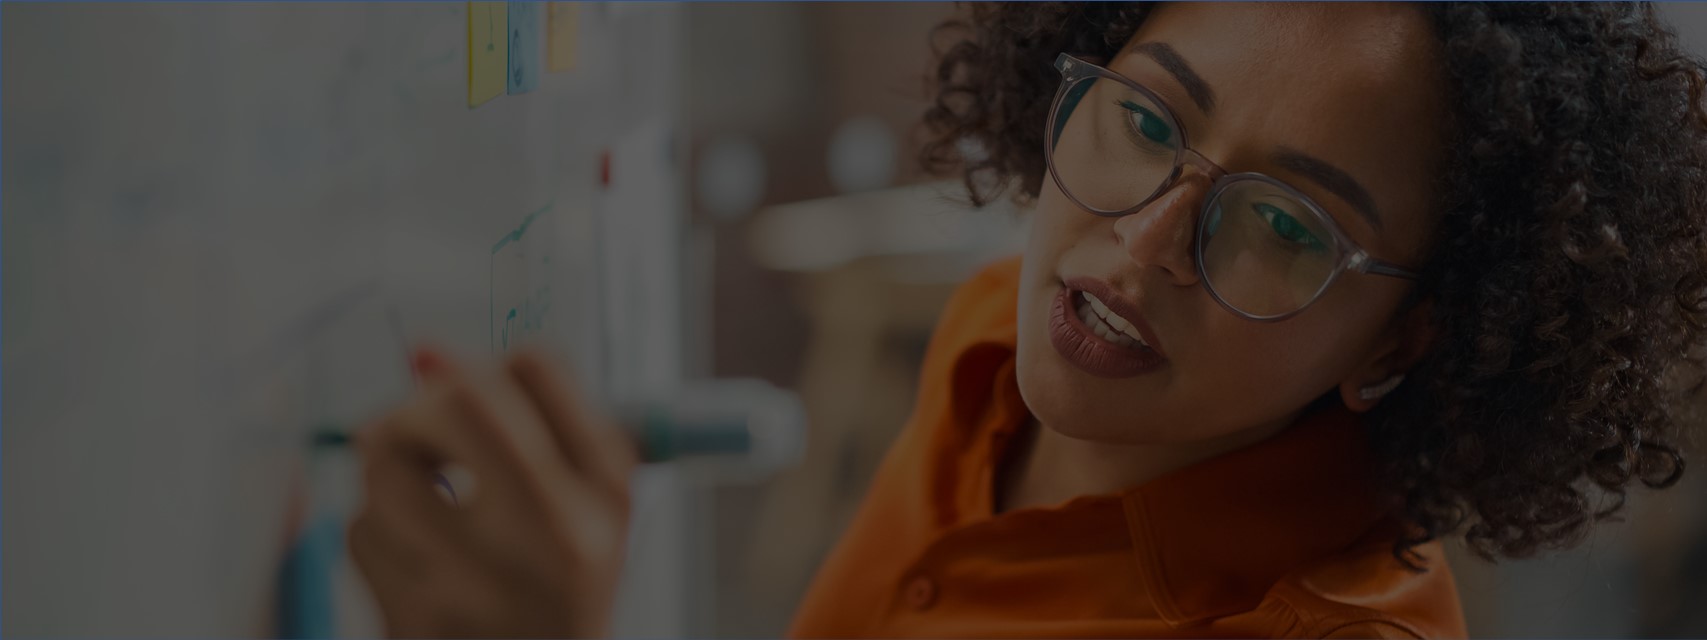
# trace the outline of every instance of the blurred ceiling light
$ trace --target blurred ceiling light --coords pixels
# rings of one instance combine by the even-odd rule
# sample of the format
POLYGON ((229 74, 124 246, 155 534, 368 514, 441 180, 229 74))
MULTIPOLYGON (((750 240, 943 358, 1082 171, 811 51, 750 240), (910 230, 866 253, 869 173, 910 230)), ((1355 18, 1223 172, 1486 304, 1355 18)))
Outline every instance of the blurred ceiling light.
POLYGON ((838 127, 831 140, 828 151, 828 165, 831 182, 839 192, 850 193, 880 189, 890 185, 895 176, 897 145, 894 134, 885 122, 874 116, 859 116, 846 121, 838 127))
POLYGON ((767 166, 763 153, 755 142, 745 136, 724 136, 713 140, 701 154, 697 169, 696 189, 701 205, 713 216, 722 220, 735 220, 752 212, 762 202, 767 182, 767 166))

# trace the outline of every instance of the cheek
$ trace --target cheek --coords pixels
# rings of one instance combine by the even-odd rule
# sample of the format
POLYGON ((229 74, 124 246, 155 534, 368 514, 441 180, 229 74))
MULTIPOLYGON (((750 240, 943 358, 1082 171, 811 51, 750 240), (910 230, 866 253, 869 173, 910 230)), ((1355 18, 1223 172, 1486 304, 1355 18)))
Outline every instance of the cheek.
POLYGON ((1072 259, 1069 254, 1082 258, 1074 249, 1090 236, 1099 219, 1079 209, 1061 193, 1052 181, 1046 177, 1038 198, 1030 214, 1030 225, 1024 250, 1019 300, 1020 347, 1024 350, 1036 345, 1026 344, 1034 338, 1041 340, 1043 328, 1047 322, 1053 295, 1058 291, 1062 263, 1072 259))
POLYGON ((1343 359, 1337 352, 1345 347, 1336 341, 1336 331, 1328 326, 1308 323, 1299 318, 1277 323, 1260 323, 1222 313, 1209 317, 1202 326, 1199 357, 1192 368, 1185 370, 1204 394, 1218 395, 1225 400, 1238 399, 1239 403, 1229 403, 1228 410, 1243 405, 1239 410, 1268 414, 1283 414, 1302 406, 1335 384, 1338 373, 1337 361, 1343 359))
POLYGON ((1023 256, 1023 267, 1020 297, 1020 321, 1023 329, 1028 320, 1035 320, 1039 329, 1046 324, 1053 296, 1058 290, 1064 273, 1100 272, 1094 265, 1107 265, 1104 248, 1094 245, 1099 233, 1107 234, 1105 220, 1085 212, 1060 192, 1052 180, 1045 178, 1043 187, 1029 215, 1029 225, 1023 256))
POLYGON ((1075 243, 1076 238, 1082 234, 1086 223, 1095 218, 1080 210, 1058 190, 1052 180, 1046 178, 1031 214, 1030 229, 1025 252, 1025 262, 1043 262, 1052 263, 1063 253, 1075 243))
POLYGON ((1377 318, 1367 317, 1370 309, 1383 308, 1376 296, 1346 296, 1323 300, 1299 316, 1275 323, 1259 323, 1224 314, 1209 317, 1203 327, 1201 375, 1208 380, 1198 380, 1221 388, 1226 397, 1243 398, 1255 411, 1278 415, 1297 410, 1338 385, 1356 367, 1363 362, 1381 325, 1377 318))

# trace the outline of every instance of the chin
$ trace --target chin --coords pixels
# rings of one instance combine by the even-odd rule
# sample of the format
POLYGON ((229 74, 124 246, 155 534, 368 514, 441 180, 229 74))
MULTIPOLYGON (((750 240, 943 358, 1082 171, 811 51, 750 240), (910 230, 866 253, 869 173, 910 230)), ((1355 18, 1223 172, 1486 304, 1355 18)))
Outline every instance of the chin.
POLYGON ((1150 441, 1153 434, 1144 433, 1144 422, 1122 408, 1132 405, 1130 397, 1117 408, 1103 394, 1090 388, 1100 380, 1076 380, 1082 375, 1059 357, 1048 344, 1022 338, 1017 351, 1016 372, 1018 387, 1028 410, 1041 424, 1055 432, 1073 439, 1123 444, 1142 444, 1150 441))

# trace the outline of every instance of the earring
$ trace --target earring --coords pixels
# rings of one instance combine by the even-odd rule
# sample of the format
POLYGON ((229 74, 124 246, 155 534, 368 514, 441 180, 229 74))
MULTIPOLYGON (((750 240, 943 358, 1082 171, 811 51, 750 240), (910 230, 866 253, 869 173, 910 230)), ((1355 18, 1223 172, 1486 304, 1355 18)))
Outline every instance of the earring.
POLYGON ((1360 397, 1365 400, 1374 400, 1385 396, 1401 384, 1404 379, 1404 374, 1397 374, 1380 383, 1363 387, 1359 391, 1360 397))

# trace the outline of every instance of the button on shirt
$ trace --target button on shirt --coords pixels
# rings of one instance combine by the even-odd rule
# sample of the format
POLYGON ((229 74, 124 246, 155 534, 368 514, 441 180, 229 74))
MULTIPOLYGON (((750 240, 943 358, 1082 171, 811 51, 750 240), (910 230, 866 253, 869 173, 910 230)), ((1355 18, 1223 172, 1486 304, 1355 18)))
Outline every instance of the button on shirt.
POLYGON ((918 577, 909 582, 906 596, 909 605, 916 609, 926 609, 934 602, 935 586, 929 578, 918 577))
POLYGON ((1121 493, 1081 497, 1056 506, 992 513, 994 468, 1015 431, 1030 419, 1018 392, 1014 361, 1019 260, 992 264, 959 289, 946 308, 925 358, 915 412, 881 464, 858 515, 817 574, 789 633, 800 638, 961 637, 1463 637, 1465 632, 1457 594, 1437 543, 1418 547, 1427 571, 1416 573, 1398 563, 1391 550, 1402 529, 1380 510, 1370 455, 1354 413, 1338 408, 1316 412, 1262 443, 1188 467, 1121 493))

